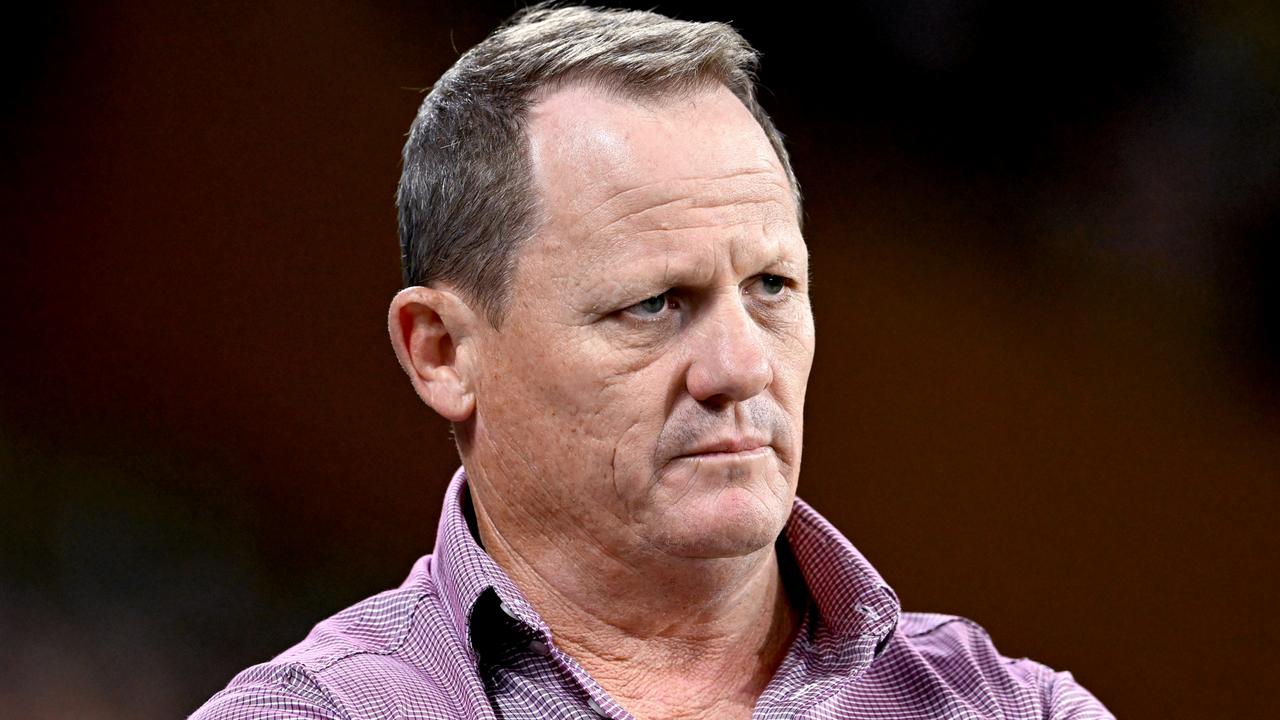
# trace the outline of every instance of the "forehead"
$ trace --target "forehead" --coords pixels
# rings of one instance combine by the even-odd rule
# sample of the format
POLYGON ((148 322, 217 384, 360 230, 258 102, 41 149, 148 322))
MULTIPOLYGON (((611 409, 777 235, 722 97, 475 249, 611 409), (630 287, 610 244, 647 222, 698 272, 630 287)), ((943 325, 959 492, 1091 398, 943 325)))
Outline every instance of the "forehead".
POLYGON ((790 184, 765 133, 743 104, 723 85, 678 97, 637 99, 619 97, 587 85, 570 85, 545 96, 530 109, 528 130, 534 183, 546 216, 544 226, 530 249, 544 252, 571 251, 575 258, 586 259, 660 249, 665 251, 745 233, 777 245, 781 235, 793 235, 792 242, 800 242, 790 184))

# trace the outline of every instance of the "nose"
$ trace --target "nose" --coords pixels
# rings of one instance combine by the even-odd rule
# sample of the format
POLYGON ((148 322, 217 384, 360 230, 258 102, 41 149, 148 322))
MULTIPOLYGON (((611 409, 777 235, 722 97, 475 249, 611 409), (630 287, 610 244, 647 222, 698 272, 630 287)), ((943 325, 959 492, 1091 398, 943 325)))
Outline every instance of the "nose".
POLYGON ((688 392, 700 402, 721 403, 746 400, 760 393, 771 384, 773 376, 765 332, 745 308, 740 293, 735 293, 731 299, 715 303, 716 307, 704 317, 694 330, 692 361, 688 369, 686 381, 688 392))

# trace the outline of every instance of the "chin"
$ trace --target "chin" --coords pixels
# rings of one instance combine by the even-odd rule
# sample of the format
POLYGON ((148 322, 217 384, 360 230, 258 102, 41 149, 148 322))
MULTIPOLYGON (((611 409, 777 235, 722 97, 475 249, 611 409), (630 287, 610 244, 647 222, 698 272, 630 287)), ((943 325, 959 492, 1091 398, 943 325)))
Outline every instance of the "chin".
POLYGON ((730 486, 696 496, 688 494, 679 505, 662 513, 661 529, 651 537, 669 555, 692 558, 726 558, 750 555, 774 543, 784 527, 791 511, 790 494, 785 501, 763 487, 757 488, 730 486))

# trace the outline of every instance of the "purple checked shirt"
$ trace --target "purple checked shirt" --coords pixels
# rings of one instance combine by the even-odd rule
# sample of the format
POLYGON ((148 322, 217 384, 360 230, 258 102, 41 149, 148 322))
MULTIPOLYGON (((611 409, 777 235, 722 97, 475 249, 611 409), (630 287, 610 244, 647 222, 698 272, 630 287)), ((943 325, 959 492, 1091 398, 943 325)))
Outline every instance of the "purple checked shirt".
MULTIPOLYGON (((571 657, 559 651, 545 622, 475 539, 464 467, 457 469, 446 495, 434 553, 419 559, 401 587, 375 595, 318 624, 304 641, 267 662, 244 670, 191 717, 197 720, 243 720, 248 718, 367 719, 458 719, 633 718, 571 657)), ((802 625, 782 664, 757 701, 754 719, 839 719, 1114 718, 1095 697, 1075 682, 1070 672, 1057 672, 1033 660, 1001 657, 981 626, 960 616, 902 612, 896 594, 845 537, 798 497, 778 544, 780 562, 793 563, 810 596, 802 625)))

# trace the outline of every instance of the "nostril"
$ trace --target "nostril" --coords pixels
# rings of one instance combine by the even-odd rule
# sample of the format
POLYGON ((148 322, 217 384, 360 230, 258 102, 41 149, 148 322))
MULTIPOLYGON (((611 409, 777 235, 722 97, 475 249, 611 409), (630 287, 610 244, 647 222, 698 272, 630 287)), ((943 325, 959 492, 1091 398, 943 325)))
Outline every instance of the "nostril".
POLYGON ((718 412, 726 409, 732 405, 734 401, 731 397, 723 394, 717 394, 707 398, 698 401, 709 410, 718 412))

